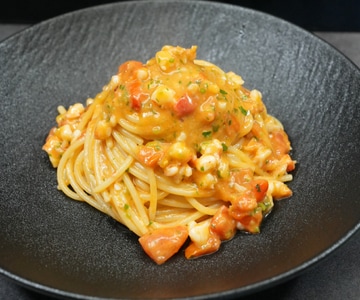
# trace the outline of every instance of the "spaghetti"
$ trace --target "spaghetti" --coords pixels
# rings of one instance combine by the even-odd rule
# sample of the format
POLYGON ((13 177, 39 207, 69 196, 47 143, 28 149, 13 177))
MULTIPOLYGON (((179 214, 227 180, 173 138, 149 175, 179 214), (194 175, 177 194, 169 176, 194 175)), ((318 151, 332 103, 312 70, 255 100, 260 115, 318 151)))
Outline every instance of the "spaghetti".
POLYGON ((53 167, 57 168, 58 188, 74 200, 84 201, 115 219, 139 236, 139 241, 145 252, 158 264, 163 263, 184 247, 186 258, 194 258, 217 251, 222 241, 231 239, 238 229, 257 234, 262 220, 271 210, 275 199, 287 197, 293 194, 285 182, 293 180, 290 173, 295 167, 295 161, 289 156, 290 143, 281 123, 275 118, 268 114, 259 91, 244 89, 242 78, 232 72, 226 73, 211 63, 196 59, 196 45, 188 49, 165 45, 154 57, 144 64, 137 61, 128 61, 121 65, 118 72, 94 99, 88 99, 85 107, 78 102, 66 109, 62 106, 58 107, 57 126, 51 129, 43 148, 48 154, 53 167))

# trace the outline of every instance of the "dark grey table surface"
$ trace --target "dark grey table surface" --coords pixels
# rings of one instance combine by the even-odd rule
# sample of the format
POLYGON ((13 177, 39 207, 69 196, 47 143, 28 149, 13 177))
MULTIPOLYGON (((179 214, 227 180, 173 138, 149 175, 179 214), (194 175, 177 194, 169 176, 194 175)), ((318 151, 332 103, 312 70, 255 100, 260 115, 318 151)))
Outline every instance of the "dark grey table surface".
MULTIPOLYGON (((324 260, 313 266, 305 272, 297 277, 274 287, 246 297, 242 298, 243 300, 280 299, 289 299, 293 300, 302 299, 317 299, 336 300, 341 299, 352 300, 356 300, 360 299, 360 230, 343 245, 324 260)), ((360 67, 360 33, 354 32, 315 32, 314 34, 327 41, 360 67)), ((56 298, 40 294, 36 291, 30 290, 3 276, 0 276, 0 300, 36 300, 51 300, 56 298)), ((0 24, 0 41, 13 34, 14 34, 31 25, 25 24, 0 24)))

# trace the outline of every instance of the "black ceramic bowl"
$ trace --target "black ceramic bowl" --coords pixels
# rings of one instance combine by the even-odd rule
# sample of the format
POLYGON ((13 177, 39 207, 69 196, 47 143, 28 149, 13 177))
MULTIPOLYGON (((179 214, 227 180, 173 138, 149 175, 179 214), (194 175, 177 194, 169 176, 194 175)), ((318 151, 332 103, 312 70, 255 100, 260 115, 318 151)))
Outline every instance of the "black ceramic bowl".
POLYGON ((329 254, 346 240, 360 227, 360 179, 357 166, 360 162, 360 72, 352 63, 328 45, 304 30, 269 15, 235 6, 195 1, 143 1, 107 5, 78 11, 55 18, 32 27, 0 43, 0 118, 1 122, 0 225, 0 272, 38 291, 67 297, 95 299, 106 297, 140 299, 236 297, 269 287, 294 277, 329 254), (96 95, 122 62, 131 59, 146 61, 165 44, 188 46, 198 45, 198 58, 211 61, 227 71, 233 70, 244 78, 246 87, 259 89, 270 114, 274 115, 284 124, 293 145, 292 155, 298 162, 291 188, 295 193, 292 197, 276 203, 275 209, 263 224, 259 235, 237 234, 233 240, 224 244, 216 254, 188 262, 181 253, 162 266, 155 265, 142 251, 135 235, 118 223, 87 205, 70 200, 57 190, 55 172, 41 148, 56 115, 56 107, 61 104, 66 106, 96 95))

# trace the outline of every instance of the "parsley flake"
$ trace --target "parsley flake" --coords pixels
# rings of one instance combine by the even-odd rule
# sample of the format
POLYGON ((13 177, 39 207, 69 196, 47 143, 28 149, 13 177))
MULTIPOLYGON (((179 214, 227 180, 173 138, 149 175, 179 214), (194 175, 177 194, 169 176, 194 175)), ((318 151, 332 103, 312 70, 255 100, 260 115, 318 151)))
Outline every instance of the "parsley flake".
POLYGON ((202 134, 205 138, 207 138, 211 136, 212 132, 213 131, 203 131, 202 134))
POLYGON ((240 106, 239 108, 242 114, 245 116, 248 114, 248 109, 247 111, 244 107, 240 106))

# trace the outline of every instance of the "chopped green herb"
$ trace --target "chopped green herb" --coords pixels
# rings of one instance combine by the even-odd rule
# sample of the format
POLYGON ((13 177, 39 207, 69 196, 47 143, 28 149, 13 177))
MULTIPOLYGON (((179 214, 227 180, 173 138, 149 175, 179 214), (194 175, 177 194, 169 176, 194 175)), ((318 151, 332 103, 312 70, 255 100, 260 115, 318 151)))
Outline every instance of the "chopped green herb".
POLYGON ((242 114, 246 116, 248 114, 248 110, 244 109, 241 105, 239 108, 242 114))
POLYGON ((210 131, 203 131, 202 134, 205 138, 210 137, 212 132, 210 131))
POLYGON ((228 150, 228 146, 224 143, 222 143, 222 147, 224 152, 228 150))
POLYGON ((220 93, 223 95, 226 95, 228 93, 224 90, 220 89, 220 93))
POLYGON ((268 202, 263 201, 265 202, 259 202, 258 204, 258 208, 259 208, 263 211, 261 212, 265 212, 268 211, 270 206, 271 206, 271 203, 267 201, 268 202))
POLYGON ((265 211, 266 209, 266 205, 263 203, 258 203, 258 207, 260 207, 262 211, 265 211))
POLYGON ((212 128, 213 132, 217 132, 219 130, 220 126, 221 125, 213 125, 212 128))

